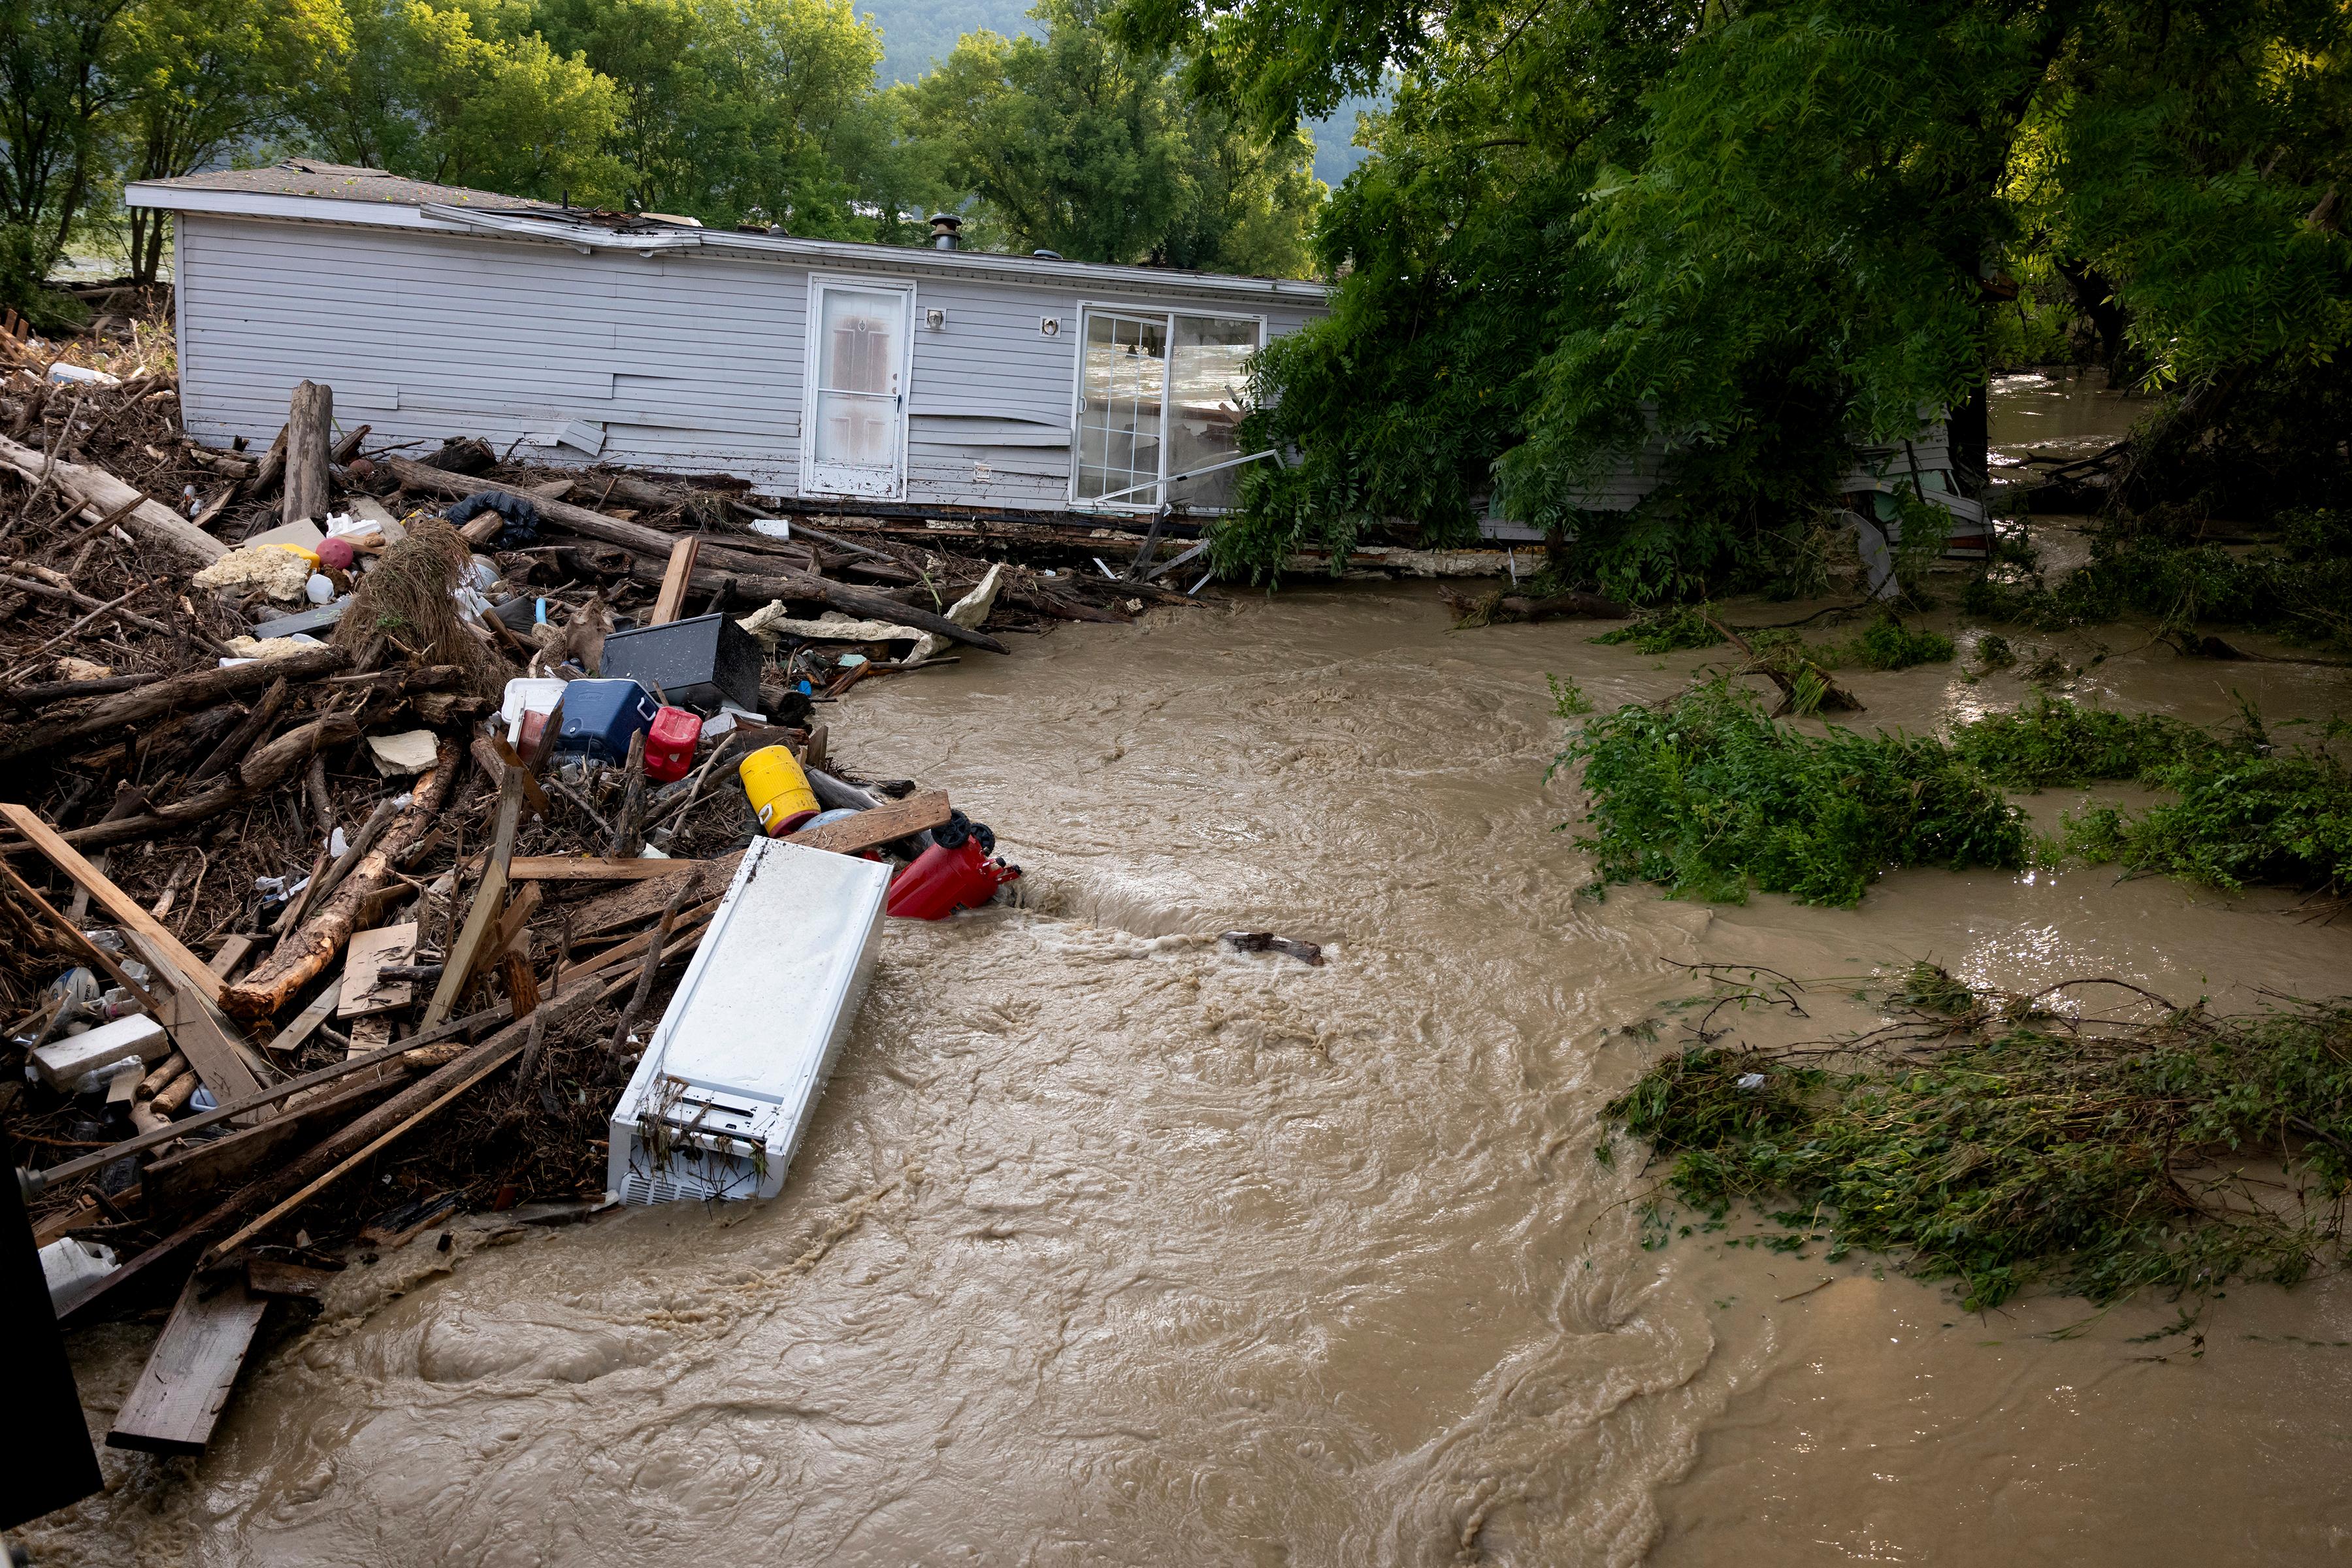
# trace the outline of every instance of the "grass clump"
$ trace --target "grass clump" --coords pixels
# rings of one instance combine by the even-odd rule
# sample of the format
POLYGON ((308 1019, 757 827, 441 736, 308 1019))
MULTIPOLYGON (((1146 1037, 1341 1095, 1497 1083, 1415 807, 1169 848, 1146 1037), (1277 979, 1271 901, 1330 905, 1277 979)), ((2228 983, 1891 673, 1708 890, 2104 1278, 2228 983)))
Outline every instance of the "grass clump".
POLYGON ((2204 883, 2233 892, 2258 882, 2344 895, 2352 891, 2352 772, 2333 755, 2316 748, 2266 754, 2251 749, 2157 767, 2143 776, 2152 784, 2177 792, 2177 800, 2135 811, 2101 805, 2069 819, 2063 834, 2066 851, 2088 860, 2204 883))
POLYGON ((2207 765, 2226 745, 2204 730, 2161 713, 2128 714, 2080 707, 2037 692, 2030 704, 2010 712, 1990 714, 1955 727, 1951 748, 1996 784, 2011 788, 2039 788, 2106 781, 2152 781, 2159 772, 2185 763, 2207 765))
POLYGON ((1751 889, 1787 894, 1808 903, 1853 905, 1882 869, 1916 865, 2021 867, 2030 842, 2022 818, 1977 771, 1934 740, 1832 730, 1818 738, 1769 720, 1752 694, 1721 679, 1693 689, 1661 709, 1629 706, 1588 721, 1554 766, 1582 764, 1591 836, 1577 842, 1598 855, 1600 883, 1649 880, 1676 897, 1743 903, 1751 889))
POLYGON ((2025 998, 1969 998, 1960 1025, 1948 995, 1913 1007, 1922 1027, 1896 1045, 1880 1044, 1855 1071, 1821 1066, 1819 1055, 1702 1047, 1659 1063, 1606 1109, 1608 1119, 1670 1160, 1664 1184, 1684 1202, 1722 1219, 1735 1203, 1762 1205, 1772 1227, 1768 1244, 1793 1251, 1826 1240, 1832 1261, 1854 1247, 1893 1255, 1916 1278, 1956 1279, 1965 1308, 1994 1309, 2029 1287, 2044 1286, 2105 1303, 2149 1287, 2201 1299, 2239 1278, 2290 1284, 2341 1257, 2352 1144, 2352 1005, 2341 1000, 2232 1018, 2179 1009, 2098 1030, 2077 1029, 2035 1011, 2025 998), (2284 1182, 2291 1201, 2240 1174, 2250 1162, 2284 1182))
POLYGON ((1574 679, 1548 674, 1546 679, 1554 700, 1554 710, 1557 717, 1567 719, 1586 716, 1595 711, 1595 705, 1574 679))
POLYGON ((1648 612, 1624 626, 1590 639, 1592 644, 1613 646, 1631 643, 1641 653, 1653 656, 1722 644, 1726 639, 1710 622, 1711 607, 1702 604, 1679 605, 1648 612))

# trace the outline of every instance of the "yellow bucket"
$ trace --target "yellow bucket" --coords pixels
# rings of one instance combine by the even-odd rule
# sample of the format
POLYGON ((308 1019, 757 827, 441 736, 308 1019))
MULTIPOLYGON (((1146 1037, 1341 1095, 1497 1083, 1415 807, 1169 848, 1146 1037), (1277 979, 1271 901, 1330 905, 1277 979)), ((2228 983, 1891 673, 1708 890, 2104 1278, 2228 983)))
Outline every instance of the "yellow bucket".
POLYGON ((789 834, 820 812, 819 804, 798 761, 785 745, 771 745, 751 752, 740 765, 739 776, 763 831, 772 837, 789 834))

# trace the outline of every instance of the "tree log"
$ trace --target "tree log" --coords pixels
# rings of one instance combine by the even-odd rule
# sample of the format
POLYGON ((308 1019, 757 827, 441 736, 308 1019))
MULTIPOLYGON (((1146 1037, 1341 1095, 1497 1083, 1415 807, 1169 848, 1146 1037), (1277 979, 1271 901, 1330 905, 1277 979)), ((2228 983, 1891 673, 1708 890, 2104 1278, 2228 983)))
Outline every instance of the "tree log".
POLYGON ((256 749, 244 758, 238 768, 238 778, 246 788, 257 791, 274 786, 317 752, 356 738, 360 731, 359 721, 350 714, 328 714, 301 724, 256 749))
POLYGON ((330 505, 329 463, 332 414, 332 389, 304 380, 293 390, 288 425, 281 521, 287 522, 324 520, 330 505))
POLYGON ((58 489, 79 505, 81 515, 96 522, 116 513, 121 526, 143 542, 200 568, 221 557, 229 548, 163 504, 144 497, 143 493, 101 468, 50 459, 40 452, 0 436, 0 463, 37 483, 46 470, 58 489))
MULTIPOLYGON (((877 594, 789 569, 772 575, 757 575, 759 569, 778 563, 710 544, 702 551, 703 566, 692 574, 693 593, 715 592, 731 576, 740 591, 753 596, 823 602, 855 616, 888 620, 995 653, 1007 652, 1003 644, 982 632, 963 627, 941 616, 877 594), (732 569, 739 559, 749 570, 732 569)), ((533 496, 528 489, 483 478, 457 476, 407 458, 388 455, 385 463, 404 486, 456 498, 485 490, 531 498, 543 520, 573 532, 618 546, 653 566, 649 581, 658 585, 678 535, 606 516, 582 507, 533 496)))
POLYGON ((290 691, 284 677, 278 678, 239 725, 188 775, 190 788, 223 773, 241 760, 285 707, 290 691))
POLYGON ((330 900, 277 947, 268 959, 241 981, 224 989, 221 1005, 233 1016, 247 1023, 273 1016, 306 985, 322 973, 354 934, 362 912, 392 879, 394 866, 434 825, 455 783, 462 753, 446 738, 440 743, 435 766, 417 780, 410 806, 342 881, 330 900))
POLYGON ((342 668, 349 658, 341 649, 326 647, 243 665, 193 671, 102 700, 76 713, 44 718, 15 729, 0 744, 0 762, 11 761, 241 691, 265 686, 276 679, 302 680, 342 668))

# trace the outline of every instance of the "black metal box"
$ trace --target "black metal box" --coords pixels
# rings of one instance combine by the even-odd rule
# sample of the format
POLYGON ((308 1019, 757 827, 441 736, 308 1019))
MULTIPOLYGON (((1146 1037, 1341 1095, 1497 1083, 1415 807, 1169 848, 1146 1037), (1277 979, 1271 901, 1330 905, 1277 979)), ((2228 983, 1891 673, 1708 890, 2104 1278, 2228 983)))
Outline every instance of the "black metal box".
POLYGON ((634 679, 672 705, 714 715, 723 701, 758 712, 762 655, 757 641, 725 614, 714 613, 662 625, 614 632, 604 640, 600 673, 606 679, 634 679))

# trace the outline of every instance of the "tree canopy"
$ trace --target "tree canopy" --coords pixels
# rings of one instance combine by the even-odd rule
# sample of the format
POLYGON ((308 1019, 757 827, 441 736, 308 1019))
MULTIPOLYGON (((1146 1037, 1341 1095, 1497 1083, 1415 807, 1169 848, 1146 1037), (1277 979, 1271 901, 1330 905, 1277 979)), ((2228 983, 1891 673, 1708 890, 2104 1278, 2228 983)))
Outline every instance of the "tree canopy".
POLYGON ((2347 159, 2347 10, 2336 0, 2188 5, 2170 0, 1475 0, 1435 16, 1378 0, 1126 0, 1111 20, 1122 38, 1188 52, 1192 86, 1269 128, 1317 112, 1393 70, 1401 81, 1370 160, 1337 193, 1318 239, 1324 266, 1345 276, 1335 317, 1264 356, 1260 441, 1296 447, 1302 461, 1245 480, 1252 525, 1227 539, 1228 561, 1266 565, 1303 537, 1342 547, 1367 519, 1409 517, 1444 536, 1466 531, 1483 508, 1572 532, 1584 571, 1638 596, 1767 575, 1817 508, 1849 437, 1903 436, 1942 411, 1980 454, 1986 375, 2027 289, 2056 278, 2106 311, 2148 381, 2181 389, 2325 376, 2352 322, 2352 258, 2336 216, 2347 159), (1591 479, 1646 442, 1664 451, 1669 484, 1630 516, 1579 510, 1591 479))

